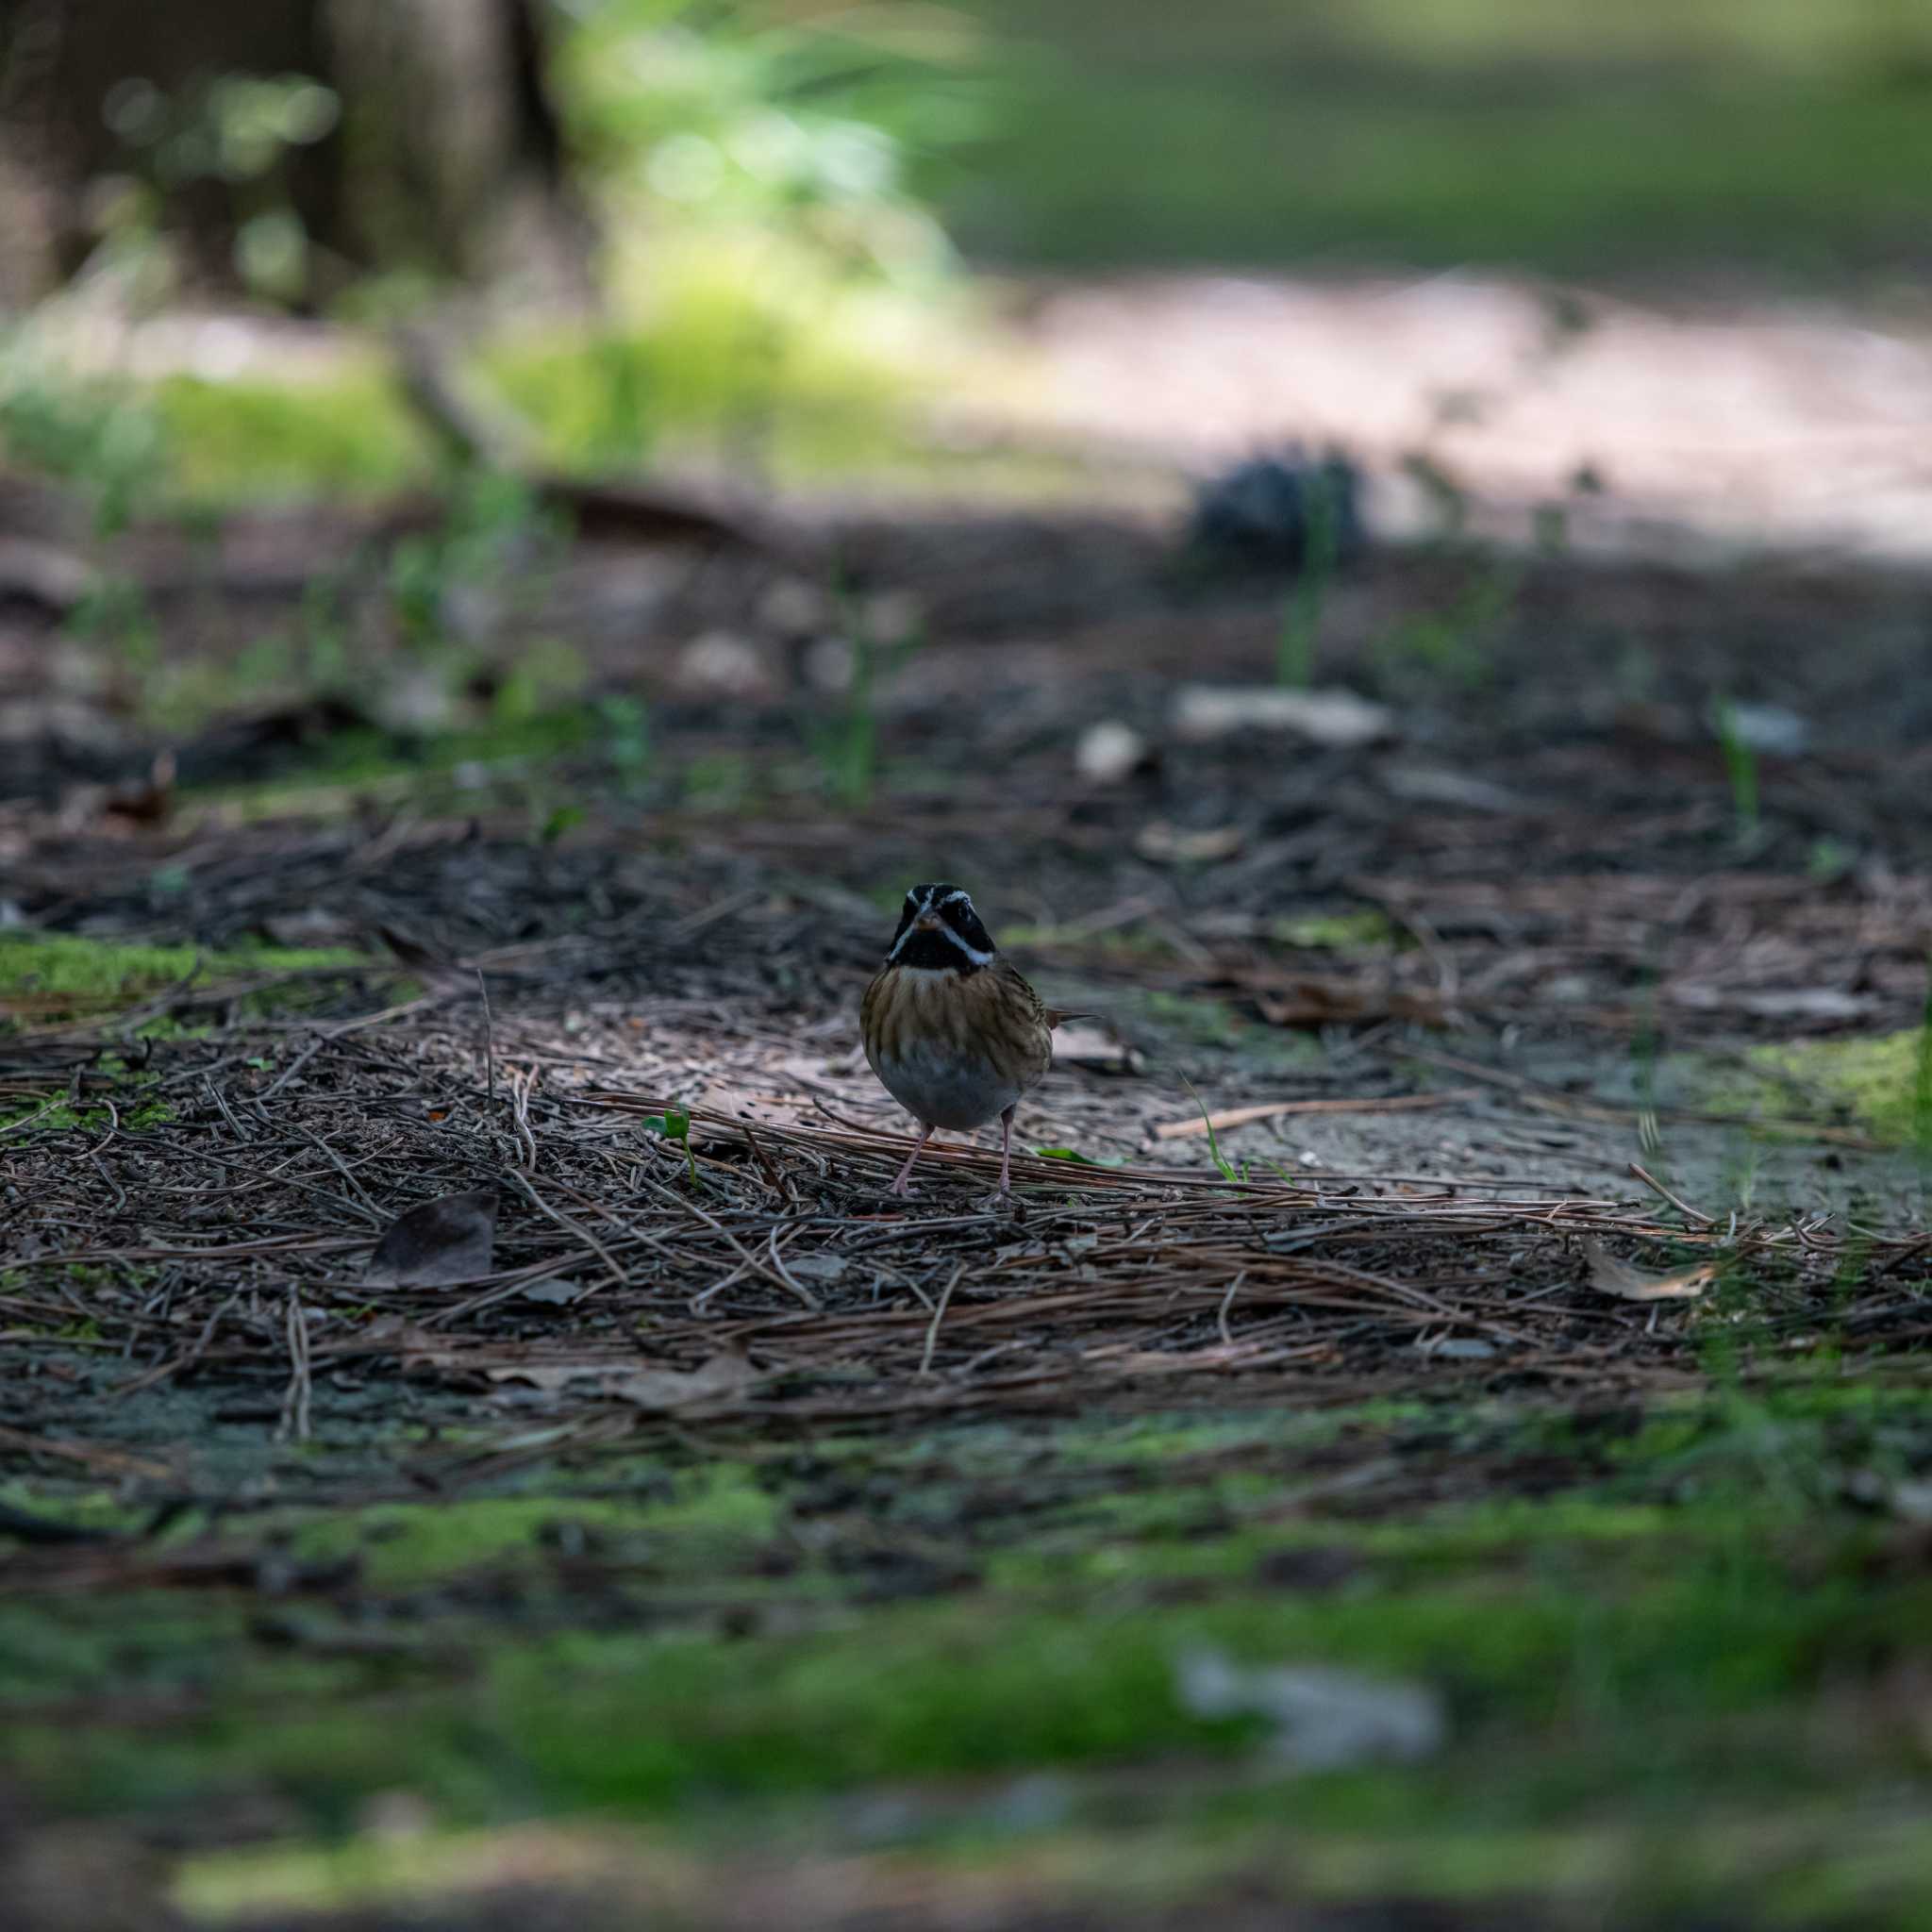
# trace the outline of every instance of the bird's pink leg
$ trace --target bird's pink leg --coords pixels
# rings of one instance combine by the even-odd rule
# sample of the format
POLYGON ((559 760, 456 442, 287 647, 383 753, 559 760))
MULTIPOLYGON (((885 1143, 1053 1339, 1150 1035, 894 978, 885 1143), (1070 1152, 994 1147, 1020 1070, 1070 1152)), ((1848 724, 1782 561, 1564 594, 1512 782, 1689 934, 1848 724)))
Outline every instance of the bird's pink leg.
POLYGON ((934 1130, 931 1125, 922 1125, 922 1131, 898 1175, 888 1191, 891 1194, 909 1197, 913 1191, 908 1183, 913 1165, 934 1130))
POLYGON ((1010 1154, 1010 1138, 1014 1108, 1010 1106, 1002 1112, 1001 1118, 1003 1134, 1002 1144, 1002 1167, 998 1192, 1003 1196, 1010 1193, 1009 1171, 1010 1154))

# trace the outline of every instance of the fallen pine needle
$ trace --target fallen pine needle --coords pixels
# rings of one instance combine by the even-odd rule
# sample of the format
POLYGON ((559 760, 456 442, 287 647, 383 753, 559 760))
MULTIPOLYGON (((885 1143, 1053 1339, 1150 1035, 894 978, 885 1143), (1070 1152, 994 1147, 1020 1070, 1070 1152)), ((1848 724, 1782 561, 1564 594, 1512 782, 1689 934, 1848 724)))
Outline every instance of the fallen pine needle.
POLYGON ((918 1374, 922 1378, 929 1374, 940 1328, 955 1288, 965 1270, 966 1263, 962 1260, 957 1263, 935 1308, 925 1338, 922 1358, 918 1374))
POLYGON ((1469 1088, 1437 1093, 1376 1098, 1302 1100, 1261 1104, 1158 1124, 1152 1130, 1152 1139, 1161 1141, 1199 1137, 1268 1119, 1291 1115, 1346 1113, 1381 1113, 1424 1109, 1480 1097, 1480 1089, 1469 1088))

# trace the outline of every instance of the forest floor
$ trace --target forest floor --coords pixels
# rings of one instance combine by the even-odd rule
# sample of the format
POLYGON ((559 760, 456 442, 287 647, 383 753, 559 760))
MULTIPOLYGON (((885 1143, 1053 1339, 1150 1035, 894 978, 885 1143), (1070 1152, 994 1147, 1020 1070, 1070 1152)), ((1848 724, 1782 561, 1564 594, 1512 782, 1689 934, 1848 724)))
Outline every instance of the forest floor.
POLYGON ((1438 542, 1375 550, 1322 584, 1186 570, 1168 528, 1103 515, 881 516, 791 531, 789 551, 566 539, 525 504, 477 502, 448 525, 275 511, 122 540, 77 637, 16 586, 0 647, 19 674, 0 826, 0 1868, 32 1923, 141 1925, 162 1892, 193 1928, 1326 1925, 1923 1924, 1932 1891, 1932 1391, 1928 1391, 1932 687, 1922 674, 1932 586, 1909 573, 1770 564, 1695 570, 1438 542), (1087 1013, 1020 1120, 1015 1198, 996 1200, 993 1137, 942 1141, 909 1205, 886 1196, 906 1126, 857 1054, 856 1005, 910 882, 956 877, 1047 997, 1087 1013), (444 1196, 472 1197, 429 1234, 396 1218, 444 1196), (1088 734, 1111 721, 1135 736, 1112 770, 1088 734))

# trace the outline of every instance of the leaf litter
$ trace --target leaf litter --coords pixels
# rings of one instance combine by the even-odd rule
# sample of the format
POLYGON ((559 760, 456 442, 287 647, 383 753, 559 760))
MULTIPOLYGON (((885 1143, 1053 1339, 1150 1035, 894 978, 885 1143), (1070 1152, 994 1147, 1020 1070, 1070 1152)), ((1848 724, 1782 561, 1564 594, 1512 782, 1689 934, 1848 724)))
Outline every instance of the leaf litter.
MULTIPOLYGON (((26 999, 0 1051, 5 1100, 58 1111, 0 1143, 0 1335, 21 1361, 0 1449, 8 1469, 110 1481, 152 1503, 250 1495, 296 1394, 308 1417, 313 1506, 465 1495, 565 1465, 578 1483, 627 1457, 806 1456, 817 1442, 923 1442, 942 1424, 1411 1402, 1485 1395, 1631 1406, 1706 1386, 1697 1337, 1641 1303, 1694 1299, 1733 1258, 1752 1274, 1754 1374, 1827 1346, 1868 1373, 1910 1372, 1924 1337, 1920 1197, 1881 1187, 1855 1216, 1792 1162, 1734 1217, 1673 1164, 1674 1194, 1631 1194, 1624 1170, 1644 1133, 1715 1140, 1777 1123, 1661 1103, 1620 1081, 1647 1028, 1721 1053, 1781 1029, 1911 1024, 1922 1011, 1932 879, 1920 846, 1924 763, 1816 759, 1809 791, 1766 792, 1766 841, 1740 858, 1717 762, 1571 727, 1575 690, 1557 721, 1524 729, 1506 762, 1479 755, 1484 718, 1440 709, 1445 762, 1507 771, 1521 814, 1436 787, 1429 810, 1406 809, 1376 729, 1284 759, 1265 733, 1168 742, 1101 797, 1067 795, 1069 730, 1015 747, 1000 780, 863 814, 802 799, 728 821, 686 808, 672 790, 534 839, 529 800, 501 788, 443 799, 373 785, 351 812, 221 814, 178 786, 138 825, 10 807, 0 818, 13 916, 56 929, 230 946, 325 905, 336 938, 409 932, 414 949, 307 974, 171 987, 122 1011, 51 1015, 26 999), (883 941, 872 894, 919 875, 933 850, 1049 924, 1024 964, 1047 995, 1100 1015, 1024 1119, 1015 1203, 993 1203, 991 1142, 940 1144, 911 1212, 883 1195, 907 1142, 853 1050, 855 1000, 883 941), (1279 939, 1280 921, 1313 909, 1384 918, 1396 940, 1344 948, 1279 939), (1824 824, 1890 857, 1823 885, 1806 870, 1824 824), (1213 1098, 1199 1130, 1174 1135, 1182 1068, 1213 1098), (221 1462, 190 1414, 255 1442, 258 1462, 221 1462), (1611 1249, 1698 1257, 1663 1275, 1611 1258, 1611 1249), (1215 1123, 1254 1158, 1204 1159, 1215 1123), (1173 828, 1154 861, 1133 847, 1149 823, 1173 828)), ((1020 696, 1094 687, 1156 738, 1174 666, 1243 648, 1241 613, 1190 613, 1175 644, 1106 620, 1004 685, 996 640, 1057 625, 1098 579, 1126 607, 1155 608, 1154 575, 997 571, 953 529, 858 535, 855 570, 917 552, 935 625, 976 648, 923 654, 924 693, 891 722, 904 750, 932 758, 997 739, 1020 696)), ((1430 1686, 1208 1657, 1195 1692, 1271 1723, 1291 1757, 1394 1761, 1427 1742, 1430 1686)), ((132 1533, 9 1564, 10 1589, 212 1578, 238 1590, 346 1590, 325 1564, 293 1572, 273 1547, 158 1559, 132 1533)), ((1401 1464, 1357 1456, 1269 1507, 1386 1510, 1508 1489, 1507 1458, 1430 1450, 1401 1464)), ((782 747, 785 720, 743 708, 666 720, 662 745, 782 747)), ((957 1551, 891 1568, 870 1548, 848 1557, 880 1592, 969 1587, 957 1551)), ((1785 1111, 1847 1164, 1874 1151, 1857 1124, 1809 1119, 1798 1095, 1785 1111)), ((1553 576, 1538 652, 1578 626, 1553 576)), ((1067 530, 1058 556, 1092 561, 1131 546, 1067 530)), ((590 758, 557 774, 588 799, 607 776, 590 758)), ((1686 626, 1705 590, 1671 583, 1672 624, 1686 626)))

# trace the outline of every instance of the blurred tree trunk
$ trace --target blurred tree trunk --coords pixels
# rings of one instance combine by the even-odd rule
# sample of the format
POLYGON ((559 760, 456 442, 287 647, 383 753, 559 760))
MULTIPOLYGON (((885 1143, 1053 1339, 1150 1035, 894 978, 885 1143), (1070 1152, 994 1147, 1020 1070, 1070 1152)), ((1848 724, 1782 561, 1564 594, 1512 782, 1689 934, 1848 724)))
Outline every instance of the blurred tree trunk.
MULTIPOLYGON (((142 175, 152 158, 109 126, 108 105, 129 82, 147 82, 167 96, 176 122, 221 77, 309 75, 335 92, 341 121, 323 140, 288 150, 275 180, 313 248, 312 299, 353 272, 402 269, 469 279, 527 275, 575 281, 587 251, 584 224, 571 195, 557 120, 546 92, 539 12, 547 0, 0 0, 0 225, 8 233, 0 300, 71 272, 92 242, 91 184, 117 175, 142 175)), ((246 198, 216 175, 165 184, 167 227, 189 242, 195 266, 208 278, 231 278, 234 231, 246 198)))
POLYGON ((343 102, 341 196, 351 256, 375 263, 424 263, 466 279, 559 271, 578 226, 569 204, 560 134, 543 85, 541 43, 529 0, 320 0, 333 56, 331 78, 343 102))
POLYGON ((39 98, 48 85, 61 35, 55 0, 0 0, 0 312, 22 306, 45 290, 55 277, 61 219, 48 119, 39 98))

